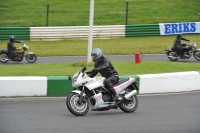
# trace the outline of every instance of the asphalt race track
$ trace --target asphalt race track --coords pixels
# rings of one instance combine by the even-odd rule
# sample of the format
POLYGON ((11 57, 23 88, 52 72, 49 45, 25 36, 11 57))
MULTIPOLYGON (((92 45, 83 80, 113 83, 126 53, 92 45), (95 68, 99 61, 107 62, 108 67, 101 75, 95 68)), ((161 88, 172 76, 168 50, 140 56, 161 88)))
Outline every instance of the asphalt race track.
MULTIPOLYGON (((87 56, 63 56, 59 57, 38 57, 37 61, 33 64, 40 64, 55 63, 72 62, 76 62, 80 60, 85 61, 87 60, 87 56)), ((158 61, 171 62, 167 57, 166 55, 162 54, 146 54, 142 56, 141 57, 142 61, 158 61)), ((123 61, 121 60, 127 61, 131 61, 135 62, 135 56, 133 55, 108 55, 107 57, 112 61, 123 61)), ((176 62, 187 62, 196 63, 200 63, 200 61, 197 61, 193 56, 189 59, 180 59, 176 62)), ((28 63, 25 59, 21 62, 10 62, 3 64, 5 63, 0 63, 0 65, 17 64, 30 64, 32 63, 28 63)))
POLYGON ((97 111, 95 112, 89 111, 85 116, 79 117, 72 115, 68 110, 65 103, 66 97, 31 97, 9 98, 0 98, 0 133, 200 133, 200 92, 193 92, 191 93, 181 94, 159 95, 150 95, 146 96, 142 95, 138 95, 139 105, 137 110, 133 113, 123 113, 120 109, 116 110, 115 109, 107 111, 97 111))

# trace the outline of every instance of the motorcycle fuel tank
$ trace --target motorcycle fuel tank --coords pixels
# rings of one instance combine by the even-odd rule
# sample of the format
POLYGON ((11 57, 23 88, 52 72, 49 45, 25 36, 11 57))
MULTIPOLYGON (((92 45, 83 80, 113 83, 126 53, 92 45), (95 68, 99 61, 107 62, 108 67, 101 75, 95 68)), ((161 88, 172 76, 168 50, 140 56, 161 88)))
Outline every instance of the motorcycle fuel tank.
POLYGON ((96 89, 96 88, 104 86, 103 85, 103 83, 105 79, 104 77, 100 78, 97 78, 92 81, 91 81, 88 83, 84 85, 90 90, 96 89))

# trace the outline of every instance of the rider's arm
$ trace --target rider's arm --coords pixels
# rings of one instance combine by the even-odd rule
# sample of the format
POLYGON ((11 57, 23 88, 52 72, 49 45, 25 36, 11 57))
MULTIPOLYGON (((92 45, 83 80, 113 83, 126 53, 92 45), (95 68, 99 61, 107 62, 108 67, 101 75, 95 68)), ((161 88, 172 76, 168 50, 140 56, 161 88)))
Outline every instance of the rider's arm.
POLYGON ((16 40, 13 41, 17 43, 22 43, 22 41, 16 40))
POLYGON ((87 72, 88 76, 92 78, 96 76, 98 72, 96 71, 89 71, 91 72, 87 72))
POLYGON ((182 37, 181 40, 189 41, 191 41, 187 39, 182 37))
POLYGON ((95 69, 99 71, 100 70, 104 69, 110 66, 110 60, 106 58, 104 58, 104 62, 103 65, 100 66, 95 68, 95 69))

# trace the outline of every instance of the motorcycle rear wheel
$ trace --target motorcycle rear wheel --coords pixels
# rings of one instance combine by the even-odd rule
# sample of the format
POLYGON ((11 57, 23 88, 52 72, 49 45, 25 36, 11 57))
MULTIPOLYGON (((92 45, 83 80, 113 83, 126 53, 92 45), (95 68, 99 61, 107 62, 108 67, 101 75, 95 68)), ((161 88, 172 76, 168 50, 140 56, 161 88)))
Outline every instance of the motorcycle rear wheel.
POLYGON ((167 54, 168 59, 170 59, 172 61, 177 61, 179 59, 174 57, 176 54, 176 52, 172 51, 171 51, 167 54), (168 57, 171 56, 173 57, 168 57))
POLYGON ((8 61, 7 59, 6 61, 7 55, 5 54, 0 54, 0 62, 3 63, 7 63, 8 61))
POLYGON ((66 104, 69 111, 73 114, 77 116, 84 116, 89 110, 89 103, 87 99, 83 100, 86 101, 81 103, 78 102, 79 98, 80 95, 76 93, 72 93, 67 97, 66 102, 66 104))
MULTIPOLYGON (((135 111, 137 109, 138 105, 138 99, 136 95, 133 95, 133 96, 129 98, 130 99, 123 101, 124 102, 120 103, 119 108, 123 111, 127 113, 131 113, 135 111)), ((131 89, 127 89, 127 94, 131 91, 133 91, 131 89)))

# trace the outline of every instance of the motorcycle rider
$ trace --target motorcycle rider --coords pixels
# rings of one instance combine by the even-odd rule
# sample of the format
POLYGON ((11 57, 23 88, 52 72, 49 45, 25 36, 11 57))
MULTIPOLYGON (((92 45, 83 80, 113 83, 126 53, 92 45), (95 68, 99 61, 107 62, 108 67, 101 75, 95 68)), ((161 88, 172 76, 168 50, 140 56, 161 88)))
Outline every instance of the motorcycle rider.
POLYGON ((179 56, 183 57, 184 50, 184 46, 185 48, 186 44, 181 44, 181 40, 190 41, 192 41, 184 38, 183 38, 181 34, 178 34, 175 39, 174 41, 173 48, 173 49, 177 51, 177 56, 181 55, 179 56))
POLYGON ((10 36, 7 46, 7 52, 8 54, 12 54, 13 59, 15 57, 19 57, 17 53, 15 52, 16 48, 14 45, 14 42, 18 43, 22 43, 22 41, 15 40, 15 37, 14 36, 10 36))
POLYGON ((93 69, 89 72, 87 72, 88 76, 90 77, 94 77, 99 72, 102 76, 106 78, 104 82, 104 84, 106 87, 106 88, 110 89, 111 94, 112 92, 113 97, 113 101, 117 101, 118 96, 115 90, 113 85, 117 84, 119 81, 118 73, 115 69, 111 63, 111 62, 107 57, 103 56, 103 53, 101 49, 100 48, 96 48, 92 50, 91 55, 93 59, 94 63, 95 61, 94 69, 93 69))

